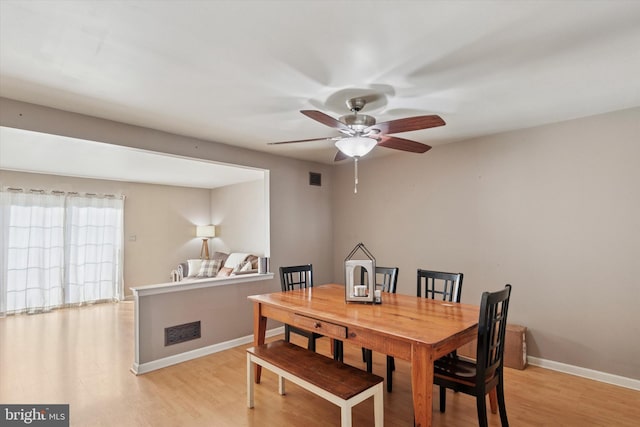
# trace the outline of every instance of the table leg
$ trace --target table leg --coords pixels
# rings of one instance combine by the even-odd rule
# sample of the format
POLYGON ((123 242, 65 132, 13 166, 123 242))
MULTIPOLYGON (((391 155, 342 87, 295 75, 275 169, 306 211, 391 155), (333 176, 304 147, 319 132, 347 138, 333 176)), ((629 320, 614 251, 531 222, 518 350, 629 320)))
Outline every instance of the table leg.
POLYGON ((433 391, 433 371, 434 367, 433 360, 433 354, 427 347, 419 345, 414 345, 412 349, 412 367, 411 371, 414 413, 416 427, 431 427, 433 391))
POLYGON ((489 392, 489 396, 491 413, 496 414, 498 409, 497 400, 497 392, 496 388, 494 388, 489 392))
MULTIPOLYGON (((265 343, 265 339, 267 322, 267 318, 261 315, 261 304, 255 301, 254 306, 254 346, 258 346, 265 343)), ((260 384, 262 366, 255 364, 255 383, 260 384)))

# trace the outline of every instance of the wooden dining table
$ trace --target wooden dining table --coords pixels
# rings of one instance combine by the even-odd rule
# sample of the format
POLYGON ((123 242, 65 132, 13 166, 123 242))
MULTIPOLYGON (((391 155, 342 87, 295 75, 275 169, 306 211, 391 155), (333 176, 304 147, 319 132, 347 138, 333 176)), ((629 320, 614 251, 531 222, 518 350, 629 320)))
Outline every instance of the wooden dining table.
MULTIPOLYGON (((268 318, 311 331, 351 344, 405 360, 410 361, 414 414, 416 427, 431 427, 433 394, 434 361, 474 339, 477 333, 479 306, 447 302, 399 294, 384 293, 382 304, 369 304, 346 302, 344 285, 329 284, 291 291, 248 296, 254 304, 254 345, 264 344, 268 318)), ((261 369, 256 365, 255 381, 260 382, 261 369)))

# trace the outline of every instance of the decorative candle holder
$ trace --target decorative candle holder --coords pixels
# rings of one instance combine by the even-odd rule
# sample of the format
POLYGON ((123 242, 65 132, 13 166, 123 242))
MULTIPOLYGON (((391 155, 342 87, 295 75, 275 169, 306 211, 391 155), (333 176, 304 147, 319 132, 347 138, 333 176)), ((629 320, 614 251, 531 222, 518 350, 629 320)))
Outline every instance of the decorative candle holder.
POLYGON ((358 243, 345 259, 345 298, 346 302, 352 302, 373 303, 375 291, 375 259, 371 253, 366 248, 363 243, 358 243), (366 270, 367 279, 366 284, 361 283, 360 276, 358 273, 358 268, 366 270), (360 250, 366 255, 366 259, 353 259, 354 255, 360 250))

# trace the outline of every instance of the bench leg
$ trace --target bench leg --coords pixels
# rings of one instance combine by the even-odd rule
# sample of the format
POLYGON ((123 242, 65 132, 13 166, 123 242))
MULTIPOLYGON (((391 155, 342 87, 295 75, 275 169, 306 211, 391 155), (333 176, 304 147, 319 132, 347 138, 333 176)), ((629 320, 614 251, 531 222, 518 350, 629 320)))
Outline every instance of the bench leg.
POLYGON ((281 395, 285 395, 285 378, 281 376, 278 376, 279 394, 281 395))
POLYGON ((345 403, 344 402, 341 406, 341 427, 351 427, 352 425, 352 410, 351 406, 350 406, 345 403))
POLYGON ((255 374, 254 365, 251 360, 251 356, 247 353, 247 404, 248 408, 254 408, 254 386, 255 374))
POLYGON ((376 386, 376 391, 374 395, 374 427, 383 427, 384 423, 384 395, 382 386, 382 382, 376 386))

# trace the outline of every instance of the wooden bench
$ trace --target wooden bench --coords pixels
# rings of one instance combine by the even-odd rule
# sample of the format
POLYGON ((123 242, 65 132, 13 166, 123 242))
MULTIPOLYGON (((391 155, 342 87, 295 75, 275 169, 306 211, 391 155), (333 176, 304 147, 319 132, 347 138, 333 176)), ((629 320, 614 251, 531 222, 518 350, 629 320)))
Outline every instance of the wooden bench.
POLYGON ((247 402, 249 409, 254 407, 255 364, 259 365, 277 374, 279 378, 279 393, 284 396, 285 392, 284 378, 341 407, 341 427, 348 427, 352 425, 352 407, 372 396, 374 397, 374 418, 376 427, 383 427, 383 378, 340 362, 298 346, 281 340, 247 349, 247 402))

